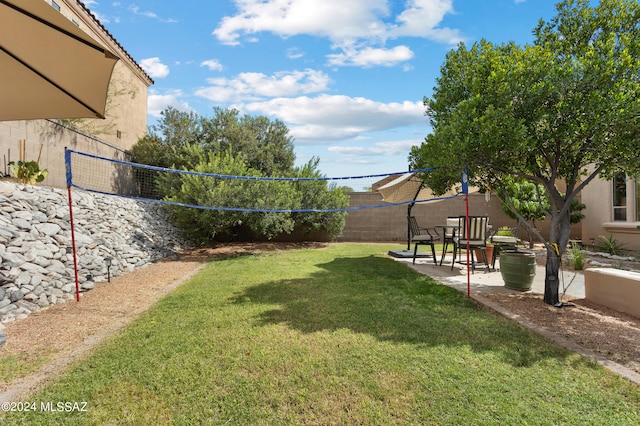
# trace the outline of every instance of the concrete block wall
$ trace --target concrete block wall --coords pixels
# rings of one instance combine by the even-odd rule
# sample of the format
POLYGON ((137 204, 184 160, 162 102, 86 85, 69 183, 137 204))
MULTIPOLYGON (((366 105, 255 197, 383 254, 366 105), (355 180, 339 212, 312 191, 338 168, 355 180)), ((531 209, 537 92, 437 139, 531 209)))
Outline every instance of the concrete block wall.
MULTIPOLYGON (((373 208, 349 211, 346 218, 346 225, 342 235, 337 241, 362 242, 401 242, 406 244, 407 238, 407 205, 373 208)), ((429 227, 445 223, 447 217, 465 215, 466 209, 465 197, 461 195, 456 198, 435 202, 417 204, 413 206, 411 213, 417 220, 420 226, 429 227)), ((494 230, 503 226, 516 227, 516 221, 510 218, 502 211, 500 200, 495 196, 487 196, 483 194, 475 193, 469 195, 469 215, 485 215, 489 217, 489 223, 494 230)), ((350 194, 350 207, 385 205, 379 192, 355 192, 350 194)), ((537 224, 543 235, 548 235, 548 224, 544 221, 537 224)), ((580 238, 580 229, 579 225, 572 227, 572 238, 580 238)), ((520 238, 526 238, 525 233, 521 231, 520 238)))
MULTIPOLYGON (((369 241, 399 241, 406 240, 407 212, 407 206, 390 206, 392 207, 377 208, 349 211, 346 217, 345 229, 338 241, 366 242, 369 241)), ((375 192, 357 193, 350 193, 350 207, 359 207, 374 206, 384 204, 379 193, 375 192)))
MULTIPOLYGON (((41 184, 57 188, 66 188, 66 180, 64 158, 64 147, 109 158, 125 160, 127 156, 124 150, 105 141, 67 126, 55 120, 21 120, 0 122, 0 174, 4 175, 8 161, 19 161, 19 140, 26 140, 26 160, 35 162, 40 154, 40 168, 48 170, 49 175, 41 184)), ((87 174, 94 174, 96 170, 88 170, 87 174)), ((105 181, 110 182, 109 175, 105 181)))

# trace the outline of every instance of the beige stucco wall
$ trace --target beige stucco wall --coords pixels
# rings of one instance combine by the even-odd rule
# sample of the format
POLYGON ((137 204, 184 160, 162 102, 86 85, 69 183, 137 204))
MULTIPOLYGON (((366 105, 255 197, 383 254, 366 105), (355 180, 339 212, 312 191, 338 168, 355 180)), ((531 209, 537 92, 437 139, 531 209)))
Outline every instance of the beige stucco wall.
POLYGON ((624 249, 635 251, 640 250, 640 222, 633 220, 636 216, 634 199, 635 193, 633 181, 629 180, 627 186, 627 221, 613 221, 613 189, 612 182, 595 179, 582 190, 582 202, 586 205, 585 218, 582 223, 582 239, 584 244, 591 244, 591 238, 597 240, 601 236, 611 236, 625 245, 624 249))
POLYGON ((585 287, 585 299, 600 305, 606 306, 631 315, 640 318, 640 273, 609 268, 589 268, 584 271, 585 287))
POLYGON ((591 238, 595 238, 606 233, 602 223, 611 221, 612 215, 612 191, 611 182, 596 179, 588 184, 582 192, 582 201, 587 208, 582 213, 586 215, 583 220, 582 233, 583 242, 590 244, 591 238))
POLYGON ((73 125, 86 132, 94 135, 114 145, 126 150, 130 149, 147 131, 147 85, 141 80, 135 77, 123 61, 118 61, 115 66, 109 88, 109 93, 105 113, 106 119, 85 119, 74 121, 73 125))
POLYGON ((60 13, 76 23, 81 29, 106 48, 120 58, 114 68, 109 88, 109 92, 104 119, 86 119, 72 122, 74 126, 86 132, 96 136, 116 146, 126 150, 135 144, 137 140, 145 135, 147 130, 147 88, 154 83, 129 54, 93 16, 76 0, 55 0, 60 7, 60 13))

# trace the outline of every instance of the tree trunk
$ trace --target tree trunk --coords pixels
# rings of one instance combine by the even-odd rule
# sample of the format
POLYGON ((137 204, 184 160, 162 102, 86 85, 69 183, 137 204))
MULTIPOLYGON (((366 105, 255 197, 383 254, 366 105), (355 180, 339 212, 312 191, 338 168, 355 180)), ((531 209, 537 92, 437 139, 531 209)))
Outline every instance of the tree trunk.
POLYGON ((550 305, 554 305, 559 302, 559 268, 561 259, 555 251, 554 247, 549 247, 547 250, 547 254, 545 274, 544 302, 550 305))

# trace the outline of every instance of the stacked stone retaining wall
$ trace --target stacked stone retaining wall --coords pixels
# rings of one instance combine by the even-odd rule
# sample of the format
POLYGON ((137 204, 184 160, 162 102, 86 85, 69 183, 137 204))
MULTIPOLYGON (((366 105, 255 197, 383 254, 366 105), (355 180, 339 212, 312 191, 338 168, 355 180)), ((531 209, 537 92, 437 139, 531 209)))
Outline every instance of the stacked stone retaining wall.
MULTIPOLYGON (((76 298, 76 289, 67 190, 18 184, 0 180, 0 323, 21 319, 42 308, 76 298)), ((129 272, 165 257, 172 256, 187 247, 178 230, 168 222, 165 209, 162 205, 72 190, 73 210, 80 287, 82 291, 90 290, 96 282, 106 281, 108 274, 113 277, 129 272), (107 268, 107 257, 113 259, 108 272, 107 268)))

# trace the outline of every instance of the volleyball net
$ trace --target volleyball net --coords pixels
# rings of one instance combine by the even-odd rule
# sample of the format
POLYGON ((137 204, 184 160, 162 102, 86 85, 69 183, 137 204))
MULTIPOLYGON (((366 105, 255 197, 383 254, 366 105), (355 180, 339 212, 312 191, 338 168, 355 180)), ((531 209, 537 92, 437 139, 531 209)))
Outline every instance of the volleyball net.
MULTIPOLYGON (((199 209, 270 213, 338 212, 379 208, 453 198, 460 194, 460 190, 451 192, 441 197, 434 196, 422 187, 417 190, 415 185, 404 181, 403 177, 408 176, 407 172, 397 172, 345 177, 301 176, 265 177, 255 173, 251 175, 233 175, 197 170, 182 170, 146 165, 66 149, 65 154, 66 178, 68 187, 85 191, 140 200, 199 209), (347 203, 335 203, 335 197, 323 197, 322 194, 333 191, 350 192, 371 192, 394 185, 393 196, 385 197, 380 204, 350 207, 347 203)), ((411 172, 411 180, 416 181, 418 175, 435 169, 419 169, 411 172)))

